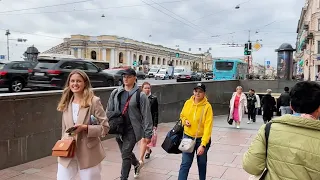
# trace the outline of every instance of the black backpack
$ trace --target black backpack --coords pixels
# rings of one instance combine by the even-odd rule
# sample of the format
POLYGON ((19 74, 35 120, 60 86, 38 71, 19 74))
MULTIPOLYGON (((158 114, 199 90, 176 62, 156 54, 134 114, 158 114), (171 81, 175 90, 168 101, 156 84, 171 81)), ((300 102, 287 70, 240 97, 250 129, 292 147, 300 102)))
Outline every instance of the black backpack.
MULTIPOLYGON (((108 116, 109 120, 109 124, 110 128, 108 133, 111 134, 123 134, 124 132, 124 121, 123 116, 121 112, 113 111, 114 112, 109 112, 107 113, 111 116, 108 116)), ((137 106, 140 111, 140 93, 141 93, 139 89, 135 92, 136 94, 136 96, 137 106)), ((114 98, 116 93, 117 93, 117 90, 113 92, 113 97, 111 98, 114 98)))

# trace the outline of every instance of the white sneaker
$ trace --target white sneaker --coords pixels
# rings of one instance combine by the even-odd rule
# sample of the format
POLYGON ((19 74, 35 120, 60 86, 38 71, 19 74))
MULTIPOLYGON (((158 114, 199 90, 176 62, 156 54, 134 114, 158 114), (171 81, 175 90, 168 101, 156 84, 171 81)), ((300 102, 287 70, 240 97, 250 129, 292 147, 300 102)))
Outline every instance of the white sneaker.
POLYGON ((250 120, 246 123, 248 124, 252 124, 253 123, 252 120, 250 120))
POLYGON ((144 164, 144 162, 140 161, 139 162, 139 166, 138 164, 135 168, 134 166, 134 172, 135 170, 134 174, 134 178, 138 178, 140 173, 140 171, 144 164))
POLYGON ((239 129, 240 129, 240 125, 237 125, 236 128, 239 129))

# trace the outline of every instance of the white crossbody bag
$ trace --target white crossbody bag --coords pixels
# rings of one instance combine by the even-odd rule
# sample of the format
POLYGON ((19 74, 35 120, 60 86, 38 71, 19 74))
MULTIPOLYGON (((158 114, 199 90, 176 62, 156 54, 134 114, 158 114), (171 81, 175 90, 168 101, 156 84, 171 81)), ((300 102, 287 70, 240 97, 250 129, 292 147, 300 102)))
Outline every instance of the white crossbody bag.
POLYGON ((184 138, 182 139, 180 144, 179 146, 179 150, 183 152, 190 153, 192 153, 193 152, 195 147, 196 141, 198 134, 199 129, 201 124, 204 112, 205 106, 204 106, 201 114, 200 121, 199 121, 197 130, 196 135, 194 139, 188 138, 184 138))

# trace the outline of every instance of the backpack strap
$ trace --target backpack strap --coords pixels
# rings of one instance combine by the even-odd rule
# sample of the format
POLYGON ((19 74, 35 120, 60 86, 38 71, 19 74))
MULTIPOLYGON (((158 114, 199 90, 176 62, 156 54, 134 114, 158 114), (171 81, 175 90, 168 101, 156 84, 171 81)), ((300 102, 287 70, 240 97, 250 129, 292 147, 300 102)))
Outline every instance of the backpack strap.
POLYGON ((136 99, 137 107, 139 110, 140 112, 140 99, 141 91, 139 88, 136 92, 136 99))
POLYGON ((265 127, 265 131, 266 145, 266 158, 267 156, 268 146, 268 142, 271 126, 272 122, 268 122, 265 127))

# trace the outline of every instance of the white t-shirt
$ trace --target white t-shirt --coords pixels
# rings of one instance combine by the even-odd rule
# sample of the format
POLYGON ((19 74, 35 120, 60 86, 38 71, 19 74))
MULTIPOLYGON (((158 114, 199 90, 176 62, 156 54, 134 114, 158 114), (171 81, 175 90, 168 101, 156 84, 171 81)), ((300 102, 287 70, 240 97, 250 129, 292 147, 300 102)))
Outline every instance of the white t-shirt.
POLYGON ((79 104, 73 103, 72 104, 72 113, 73 117, 72 115, 73 119, 73 123, 74 121, 75 125, 78 119, 79 107, 80 107, 79 104))

